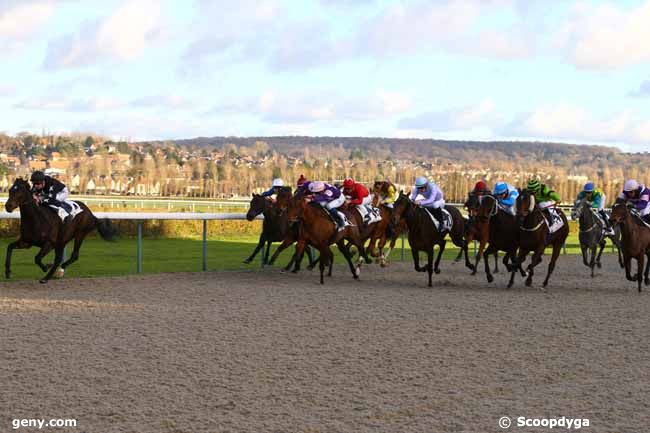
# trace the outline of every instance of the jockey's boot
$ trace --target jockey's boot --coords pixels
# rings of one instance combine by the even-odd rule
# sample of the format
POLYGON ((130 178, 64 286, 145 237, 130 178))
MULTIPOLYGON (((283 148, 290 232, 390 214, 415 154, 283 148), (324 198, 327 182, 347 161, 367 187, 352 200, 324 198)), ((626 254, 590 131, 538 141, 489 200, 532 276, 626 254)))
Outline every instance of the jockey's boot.
POLYGON ((332 209, 330 209, 329 212, 331 216, 335 222, 337 226, 337 230, 341 230, 344 226, 344 222, 340 215, 339 214, 336 208, 332 209))
POLYGON ((603 220, 605 225, 605 235, 613 235, 615 234, 612 226, 606 213, 602 210, 600 210, 599 213, 603 220))
POLYGON ((432 214, 438 223, 438 228, 439 232, 443 232, 444 222, 444 216, 442 210, 442 208, 432 208, 431 210, 432 214))

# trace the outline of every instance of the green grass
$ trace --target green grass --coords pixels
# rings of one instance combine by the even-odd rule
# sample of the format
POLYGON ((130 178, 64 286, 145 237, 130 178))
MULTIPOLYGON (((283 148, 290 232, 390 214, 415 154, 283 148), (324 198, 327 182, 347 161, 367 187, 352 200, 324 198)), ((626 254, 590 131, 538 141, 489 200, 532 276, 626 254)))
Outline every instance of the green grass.
MULTIPOLYGON (((90 237, 83 244, 79 260, 68 269, 67 277, 115 276, 136 274, 136 240, 131 238, 121 239, 115 242, 106 242, 96 237, 90 237)), ((143 243, 143 273, 152 273, 192 271, 200 271, 202 260, 202 241, 192 239, 174 239, 144 238, 143 243)), ((207 270, 259 269, 260 264, 259 254, 253 263, 245 265, 241 262, 251 254, 257 241, 257 237, 245 235, 236 235, 226 238, 208 240, 207 251, 207 270)), ((36 247, 25 250, 14 250, 12 261, 12 279, 37 279, 43 275, 32 261, 37 252, 36 247)), ((279 256, 275 266, 285 266, 293 251, 293 245, 279 256)), ((567 253, 579 253, 577 236, 570 236, 567 245, 567 253)), ((449 242, 443 258, 451 259, 456 256, 458 249, 449 242)), ((401 257, 400 240, 398 240, 395 251, 391 253, 391 261, 399 261, 401 257)), ((411 255, 407 239, 405 242, 404 259, 411 262, 411 255)), ((6 246, 13 239, 0 239, 0 251, 6 251, 6 246)), ((336 263, 343 263, 343 259, 337 248, 333 247, 336 263)), ((53 262, 53 253, 44 259, 44 263, 53 262)), ((68 245, 67 253, 71 253, 72 245, 68 245)), ((273 252, 278 244, 274 244, 271 250, 273 252)), ((470 255, 474 254, 470 244, 470 255)), ((609 245, 605 251, 611 252, 609 245)))

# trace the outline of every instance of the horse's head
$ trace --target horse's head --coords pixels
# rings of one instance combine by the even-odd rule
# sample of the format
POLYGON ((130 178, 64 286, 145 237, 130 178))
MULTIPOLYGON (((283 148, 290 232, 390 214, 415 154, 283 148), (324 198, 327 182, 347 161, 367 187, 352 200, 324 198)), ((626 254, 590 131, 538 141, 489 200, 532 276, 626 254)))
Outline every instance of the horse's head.
POLYGON ((469 216, 471 217, 475 216, 478 210, 480 203, 479 197, 474 193, 469 193, 466 201, 464 205, 467 208, 469 216))
POLYGON ((516 203, 516 208, 517 216, 521 219, 525 218, 531 213, 535 210, 536 201, 535 199, 535 195, 526 189, 525 188, 517 198, 516 203))
POLYGON ((264 197, 258 194, 253 193, 252 197, 246 217, 247 221, 251 221, 260 214, 264 212, 269 203, 269 201, 264 197))
POLYGON ((307 198, 301 194, 297 194, 297 195, 290 197, 288 201, 288 210, 287 215, 289 222, 293 223, 299 220, 303 215, 304 209, 308 202, 307 198))
POLYGON ((9 196, 5 204, 5 208, 7 212, 11 212, 22 205, 26 204, 33 200, 33 197, 31 193, 29 183, 21 178, 17 178, 12 185, 9 190, 9 196))
POLYGON ((632 204, 619 201, 613 205, 611 214, 610 219, 611 224, 620 224, 624 222, 630 216, 630 212, 629 208, 634 206, 632 204))
POLYGON ((288 207, 289 201, 292 196, 292 187, 286 186, 280 189, 276 197, 276 206, 281 209, 285 209, 288 207))
POLYGON ((405 217, 412 208, 413 205, 407 194, 406 196, 401 190, 397 199, 394 203, 393 211, 391 220, 391 224, 395 227, 399 226, 400 220, 405 217))
POLYGON ((474 214, 477 220, 485 222, 489 221, 492 216, 496 215, 498 210, 496 198, 492 195, 485 195, 476 209, 474 214))

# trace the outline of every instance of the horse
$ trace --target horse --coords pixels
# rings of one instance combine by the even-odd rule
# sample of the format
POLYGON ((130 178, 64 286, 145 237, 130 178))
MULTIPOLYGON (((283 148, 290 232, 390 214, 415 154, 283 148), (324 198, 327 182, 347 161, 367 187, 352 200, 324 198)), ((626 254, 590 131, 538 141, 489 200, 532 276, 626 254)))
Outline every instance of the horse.
MULTIPOLYGON (((466 225, 465 236, 467 244, 475 240, 479 240, 479 254, 482 254, 489 237, 489 225, 475 225, 476 218, 479 208, 481 202, 475 193, 469 193, 468 198, 464 205, 468 212, 469 217, 466 225)), ((495 265, 494 263, 494 273, 498 273, 498 250, 494 252, 495 265)), ((478 264, 480 258, 476 256, 475 261, 474 270, 472 271, 472 275, 476 275, 478 264)), ((455 261, 459 261, 460 257, 457 257, 455 261)), ((491 278, 487 278, 490 282, 491 278)))
MULTIPOLYGON (((282 242, 288 246, 297 241, 298 237, 298 226, 290 227, 286 210, 287 210, 288 200, 292 196, 292 191, 291 187, 282 187, 278 193, 275 204, 269 199, 258 194, 253 193, 246 216, 247 221, 253 221, 258 215, 263 214, 264 216, 262 231, 260 235, 258 243, 252 254, 244 261, 245 265, 251 263, 260 250, 263 250, 262 266, 272 264, 275 260, 269 261, 270 246, 274 242, 282 242)), ((314 264, 312 250, 308 247, 307 252, 311 266, 314 264)), ((294 256, 284 269, 288 270, 294 262, 294 256)))
POLYGON ((584 265, 590 268, 592 279, 594 276, 594 267, 601 268, 601 264, 600 259, 606 244, 605 237, 609 237, 617 248, 619 263, 622 268, 624 265, 620 249, 620 237, 621 235, 619 226, 614 227, 614 235, 605 236, 604 231, 604 222, 596 214, 589 201, 582 199, 574 208, 572 212, 572 219, 578 219, 579 223, 579 239, 584 265), (591 257, 588 259, 589 252, 591 257), (597 254, 598 247, 600 247, 597 254))
MULTIPOLYGON (((381 214, 381 220, 369 224, 365 223, 360 211, 356 207, 356 205, 345 204, 338 209, 343 212, 344 212, 349 219, 358 227, 359 235, 361 240, 361 244, 365 245, 366 240, 370 239, 369 245, 365 250, 367 254, 372 251, 371 245, 378 239, 381 238, 387 224, 384 220, 384 213, 381 214)), ((360 253, 358 263, 361 264, 364 260, 363 256, 360 253)))
POLYGON ((388 258, 395 245, 398 238, 406 229, 405 221, 401 221, 399 225, 395 227, 392 226, 391 221, 393 212, 393 208, 383 204, 379 204, 380 214, 382 219, 378 222, 378 226, 377 230, 370 240, 368 247, 369 254, 377 259, 381 267, 386 267, 388 258), (390 239, 389 246, 384 253, 384 247, 390 239))
MULTIPOLYGON (((408 228, 408 237, 413 257, 415 270, 419 272, 428 272, 428 286, 432 287, 432 273, 440 274, 439 264, 446 245, 445 232, 440 232, 433 222, 427 210, 411 201, 409 197, 401 192, 395 203, 392 221, 393 228, 398 226, 403 218, 408 228), (419 251, 426 251, 428 259, 427 267, 419 267, 419 251), (435 245, 439 245, 439 251, 434 264, 433 259, 435 245)), ((465 251, 466 264, 470 268, 474 267, 469 262, 467 255, 467 247, 463 235, 465 222, 459 210, 451 206, 444 207, 451 214, 453 222, 450 234, 455 245, 461 244, 461 248, 465 251)))
MULTIPOLYGON (((525 260, 526 256, 532 251, 533 255, 527 270, 528 276, 525 282, 526 286, 531 286, 535 266, 541 263, 545 248, 550 245, 553 249, 546 277, 543 283, 543 287, 547 286, 559 255, 569 233, 569 228, 567 218, 561 210, 556 209, 564 225, 554 233, 550 234, 547 220, 542 211, 536 205, 535 195, 525 188, 518 197, 516 203, 517 215, 519 222, 519 251, 515 263, 515 268, 511 267, 511 274, 515 273, 525 260)), ((514 275, 512 275, 508 287, 512 286, 514 275)))
MULTIPOLYGON (((484 260, 487 281, 491 283, 493 279, 488 262, 488 255, 493 254, 497 257, 498 250, 506 253, 503 259, 503 263, 510 272, 513 267, 507 263, 509 259, 513 261, 513 265, 515 265, 514 260, 517 254, 519 231, 516 221, 516 217, 501 207, 495 197, 491 195, 485 195, 477 209, 475 210, 468 238, 470 240, 474 232, 480 241, 479 249, 476 259, 475 267, 477 267, 482 256, 484 260), (485 246, 489 241, 488 247, 484 250, 485 246)), ((513 283, 514 273, 511 273, 510 287, 513 283)), ((518 268, 522 275, 525 276, 523 269, 519 266, 518 268)))
POLYGON ((638 282, 638 291, 642 292, 642 279, 645 285, 650 285, 649 270, 650 272, 650 229, 642 222, 641 218, 635 210, 633 210, 633 205, 620 202, 614 205, 612 209, 611 219, 612 223, 621 227, 622 243, 622 251, 626 275, 627 280, 638 282), (637 275, 631 276, 631 258, 637 259, 637 275), (647 259, 644 272, 642 277, 642 272, 644 265, 644 259, 647 259))
POLYGON ((67 267, 78 260, 80 249, 84 239, 92 230, 97 229, 100 235, 104 240, 111 241, 116 236, 116 232, 109 219, 97 219, 84 203, 76 201, 83 211, 64 224, 55 211, 48 206, 38 204, 34 199, 28 182, 18 177, 9 190, 9 197, 5 204, 6 211, 11 212, 17 208, 20 208, 20 235, 18 239, 8 245, 5 263, 5 276, 8 280, 11 276, 11 257, 14 249, 24 249, 36 246, 41 248, 34 260, 43 272, 48 272, 39 282, 44 283, 48 282, 60 266, 61 270, 59 274, 63 275, 67 267), (74 238, 74 247, 71 257, 63 263, 64 248, 74 238), (55 259, 53 264, 49 266, 42 263, 42 258, 48 254, 53 248, 55 252, 55 259))
POLYGON ((310 201, 303 196, 294 196, 289 201, 288 214, 289 220, 295 222, 300 221, 300 234, 296 249, 296 267, 293 272, 298 272, 301 259, 307 245, 312 244, 320 253, 319 261, 320 275, 320 283, 324 285, 324 267, 329 267, 328 275, 331 275, 333 260, 333 254, 329 246, 335 243, 348 263, 354 279, 359 279, 359 263, 356 267, 352 262, 349 247, 345 245, 345 240, 350 241, 356 248, 368 264, 372 262, 367 256, 357 226, 348 226, 339 231, 336 224, 328 213, 320 204, 310 201))

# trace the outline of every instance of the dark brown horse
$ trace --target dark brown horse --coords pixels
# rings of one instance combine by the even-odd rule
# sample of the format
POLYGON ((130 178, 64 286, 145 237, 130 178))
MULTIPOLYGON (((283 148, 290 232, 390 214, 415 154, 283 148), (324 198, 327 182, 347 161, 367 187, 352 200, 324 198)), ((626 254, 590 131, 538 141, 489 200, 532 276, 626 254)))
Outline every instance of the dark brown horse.
MULTIPOLYGON (((478 255, 480 256, 475 257, 475 266, 472 275, 475 275, 478 269, 478 263, 483 252, 489 240, 489 224, 475 224, 476 218, 481 202, 476 194, 472 192, 468 194, 468 198, 464 205, 467 210, 469 217, 466 224, 465 238, 468 245, 474 241, 479 241, 479 246, 478 255)), ((494 251, 495 264, 493 273, 498 273, 498 251, 494 251)), ((457 256, 456 261, 460 260, 457 256)))
MULTIPOLYGON (((479 250, 476 259, 476 268, 482 256, 484 258, 485 270, 488 282, 492 282, 493 279, 488 262, 488 256, 492 254, 496 255, 500 251, 504 251, 506 254, 503 259, 503 263, 510 272, 511 270, 511 265, 507 263, 509 259, 514 259, 517 255, 519 229, 517 224, 516 217, 500 207, 496 198, 491 195, 485 195, 480 204, 474 213, 472 222, 468 237, 468 242, 475 233, 480 242, 479 250), (489 242, 488 248, 484 250, 485 244, 489 242)), ((514 273, 511 273, 510 287, 513 283, 514 273)), ((524 271, 519 267, 520 272, 525 276, 524 271)))
MULTIPOLYGON (((528 276, 525 282, 526 286, 531 286, 534 273, 534 267, 541 263, 545 248, 550 245, 553 249, 546 277, 542 285, 546 287, 562 248, 569 233, 569 227, 567 219, 563 212, 557 209, 559 215, 563 222, 563 226, 554 233, 550 234, 546 216, 537 206, 534 194, 524 189, 518 197, 516 203, 519 222, 519 252, 515 262, 515 266, 511 268, 511 273, 514 274, 523 263, 530 251, 534 252, 531 261, 527 268, 528 276)), ((511 275, 511 279, 508 287, 512 286, 514 275, 511 275)))
POLYGON ((321 205, 310 201, 308 197, 296 196, 291 198, 289 202, 288 215, 290 221, 300 221, 300 234, 296 249, 296 263, 297 267, 294 271, 299 270, 299 266, 302 256, 307 245, 313 245, 320 253, 319 261, 320 275, 320 283, 324 284, 324 268, 329 266, 329 275, 331 275, 333 260, 333 254, 329 246, 335 243, 348 263, 354 278, 359 279, 359 267, 353 264, 348 246, 345 243, 345 239, 355 246, 367 263, 372 262, 367 256, 360 236, 358 226, 352 225, 338 231, 335 223, 321 205))
POLYGON ((391 223, 393 212, 393 208, 387 206, 382 204, 379 207, 382 220, 378 224, 378 229, 371 238, 368 247, 369 254, 373 257, 377 257, 381 267, 387 266, 387 261, 391 252, 394 248, 397 240, 401 234, 406 231, 406 224, 404 220, 401 220, 399 225, 394 227, 391 223), (389 240, 389 246, 384 253, 384 247, 389 240))
MULTIPOLYGON (((289 225, 287 214, 288 201, 292 194, 291 187, 282 187, 278 193, 275 202, 258 194, 253 194, 246 217, 249 222, 253 220, 259 215, 263 213, 264 217, 262 231, 257 245, 253 253, 243 262, 246 264, 251 263, 260 250, 263 250, 263 256, 262 265, 272 264, 277 256, 274 255, 273 261, 269 262, 270 247, 273 242, 283 242, 287 247, 298 240, 298 227, 289 225)), ((313 257, 312 250, 308 247, 307 252, 310 262, 310 266, 313 265, 313 257)), ((293 265, 294 261, 293 255, 291 260, 286 267, 287 271, 293 265)))
MULTIPOLYGON (((433 222, 428 211, 424 208, 412 202, 408 196, 401 192, 394 206, 392 221, 393 227, 398 226, 403 218, 408 228, 408 237, 416 272, 428 272, 428 286, 432 287, 432 273, 440 274, 439 264, 446 245, 445 232, 440 232, 433 222), (419 251, 426 252, 428 260, 427 266, 419 267, 419 251), (434 245, 440 248, 434 264, 434 245)), ((466 264, 470 269, 474 269, 467 257, 467 245, 463 235, 465 222, 459 210, 451 206, 445 206, 446 210, 451 214, 453 222, 450 234, 453 242, 465 252, 466 264)))
POLYGON ((81 202, 75 201, 84 210, 64 225, 54 210, 45 205, 38 205, 34 199, 28 182, 20 178, 15 180, 9 191, 9 197, 5 205, 7 212, 11 212, 17 208, 20 208, 20 235, 18 239, 8 245, 5 264, 5 278, 11 278, 11 257, 13 249, 24 249, 33 246, 41 247, 35 258, 35 262, 46 274, 39 282, 46 283, 54 274, 60 265, 62 275, 68 266, 78 260, 80 248, 84 239, 92 230, 97 229, 104 240, 112 240, 116 233, 109 219, 97 219, 87 206, 81 202), (63 263, 64 246, 74 238, 74 247, 71 257, 63 263), (55 253, 54 265, 48 266, 42 263, 42 258, 54 249, 55 253))
POLYGON ((612 209, 611 219, 612 223, 621 226, 622 242, 622 251, 626 275, 626 278, 631 281, 637 281, 638 285, 638 290, 640 293, 643 279, 646 286, 650 284, 649 272, 650 270, 650 229, 642 223, 640 216, 633 215, 634 209, 632 204, 628 205, 624 203, 616 203, 612 209), (633 258, 637 260, 637 272, 635 276, 631 276, 631 261, 633 258), (645 259, 647 259, 644 270, 642 275, 645 259))

